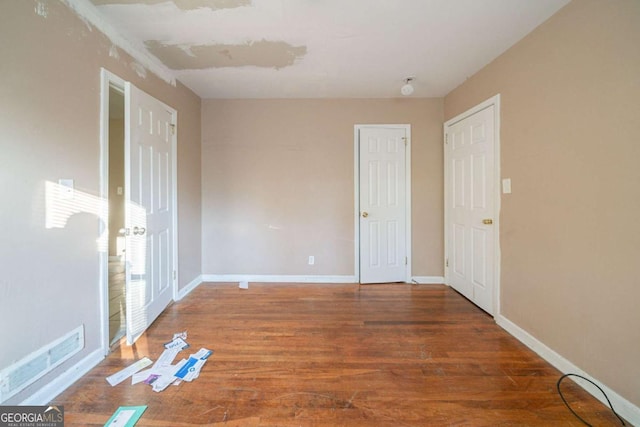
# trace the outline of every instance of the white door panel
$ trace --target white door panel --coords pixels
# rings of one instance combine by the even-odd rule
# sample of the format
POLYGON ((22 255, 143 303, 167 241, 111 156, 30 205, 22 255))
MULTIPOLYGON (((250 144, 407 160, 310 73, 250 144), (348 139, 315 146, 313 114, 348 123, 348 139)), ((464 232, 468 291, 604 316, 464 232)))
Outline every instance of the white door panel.
POLYGON ((166 307, 171 300, 174 268, 173 227, 173 140, 172 129, 173 113, 163 104, 127 82, 125 88, 125 226, 128 231, 126 253, 127 267, 126 282, 127 341, 130 345, 138 338, 166 307))
POLYGON ((405 178, 406 164, 405 129, 373 127, 361 129, 359 134, 360 200, 360 283, 378 283, 406 281, 406 191, 405 178))
POLYGON ((495 210, 494 165, 494 107, 490 106, 446 127, 447 141, 445 145, 445 160, 447 164, 447 223, 447 251, 449 284, 488 313, 493 314, 494 233, 495 210))

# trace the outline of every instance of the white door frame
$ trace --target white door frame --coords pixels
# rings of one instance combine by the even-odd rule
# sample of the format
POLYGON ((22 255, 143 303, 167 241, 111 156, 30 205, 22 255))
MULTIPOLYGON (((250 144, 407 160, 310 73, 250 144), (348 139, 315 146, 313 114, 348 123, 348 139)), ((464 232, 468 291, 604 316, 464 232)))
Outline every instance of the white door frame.
MULTIPOLYGON (((492 226, 494 242, 494 269, 493 300, 494 310, 493 317, 497 319, 500 315, 500 273, 501 269, 500 246, 500 218, 501 196, 500 153, 500 94, 498 94, 445 122, 443 126, 443 132, 444 144, 447 144, 446 137, 447 133, 450 126, 474 114, 491 106, 494 106, 494 133, 495 137, 494 144, 494 202, 495 212, 493 217, 494 227, 492 226)), ((449 271, 446 261, 449 256, 448 240, 449 236, 448 225, 450 218, 449 202, 451 197, 449 187, 449 165, 448 152, 445 146, 444 151, 444 256, 445 263, 444 270, 445 285, 450 286, 449 271)))
POLYGON ((361 129, 366 128, 380 128, 403 129, 406 131, 407 143, 405 153, 405 189, 406 193, 405 202, 405 211, 406 233, 405 239, 407 262, 405 273, 405 282, 409 283, 412 277, 411 232, 411 158, 411 124, 356 124, 354 127, 354 221, 355 239, 354 237, 355 255, 354 261, 355 269, 354 277, 360 283, 360 202, 359 165, 359 134, 361 129))
MULTIPOLYGON (((108 261, 109 257, 108 248, 108 237, 109 163, 109 87, 115 87, 124 94, 125 80, 101 67, 100 77, 101 81, 100 90, 100 162, 99 166, 100 180, 100 211, 106 220, 101 222, 99 232, 106 243, 105 247, 101 247, 99 253, 99 283, 100 305, 101 339, 101 346, 104 356, 108 355, 110 350, 109 335, 109 292, 108 261)), ((173 221, 172 225, 173 255, 174 274, 172 280, 172 296, 174 301, 178 299, 178 256, 177 179, 177 129, 172 138, 172 174, 173 202, 172 215, 173 221)), ((173 122, 177 123, 177 113, 173 109, 173 122)))

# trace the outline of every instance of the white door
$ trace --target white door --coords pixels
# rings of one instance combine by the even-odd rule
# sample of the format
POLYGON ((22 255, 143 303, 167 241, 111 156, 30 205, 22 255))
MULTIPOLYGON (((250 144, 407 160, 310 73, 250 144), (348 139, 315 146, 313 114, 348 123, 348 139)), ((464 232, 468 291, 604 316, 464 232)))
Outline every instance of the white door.
POLYGON ((175 110, 171 110, 161 102, 141 91, 129 83, 125 83, 125 227, 127 231, 126 244, 126 307, 127 341, 131 345, 158 316, 171 301, 173 290, 174 256, 173 240, 174 208, 173 138, 175 110))
POLYGON ((405 182, 406 160, 406 128, 362 127, 359 132, 359 159, 360 255, 360 283, 371 283, 405 282, 407 272, 406 227, 406 187, 405 182))
POLYGON ((449 284, 489 314, 493 314, 494 288, 494 225, 495 219, 494 156, 495 143, 494 120, 494 111, 495 107, 492 105, 445 127, 446 186, 445 190, 447 207, 447 263, 449 284))

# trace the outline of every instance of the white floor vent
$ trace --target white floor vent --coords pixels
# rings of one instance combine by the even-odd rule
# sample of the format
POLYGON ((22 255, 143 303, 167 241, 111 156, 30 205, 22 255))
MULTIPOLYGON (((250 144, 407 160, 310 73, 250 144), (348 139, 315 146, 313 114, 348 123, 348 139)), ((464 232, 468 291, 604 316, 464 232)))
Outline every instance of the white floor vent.
POLYGON ((11 365, 0 372, 0 404, 18 393, 28 386, 84 348, 84 327, 82 325, 68 333, 11 365))

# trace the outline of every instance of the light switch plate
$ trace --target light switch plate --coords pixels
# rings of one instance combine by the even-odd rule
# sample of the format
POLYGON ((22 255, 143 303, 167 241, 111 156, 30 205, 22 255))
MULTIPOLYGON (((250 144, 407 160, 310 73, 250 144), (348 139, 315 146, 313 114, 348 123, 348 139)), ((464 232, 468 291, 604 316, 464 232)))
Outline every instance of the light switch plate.
POLYGON ((510 178, 506 178, 502 180, 502 190, 503 194, 511 194, 511 180, 510 178))
POLYGON ((58 183, 60 187, 60 198, 65 200, 69 200, 74 198, 74 179, 59 179, 58 183))

